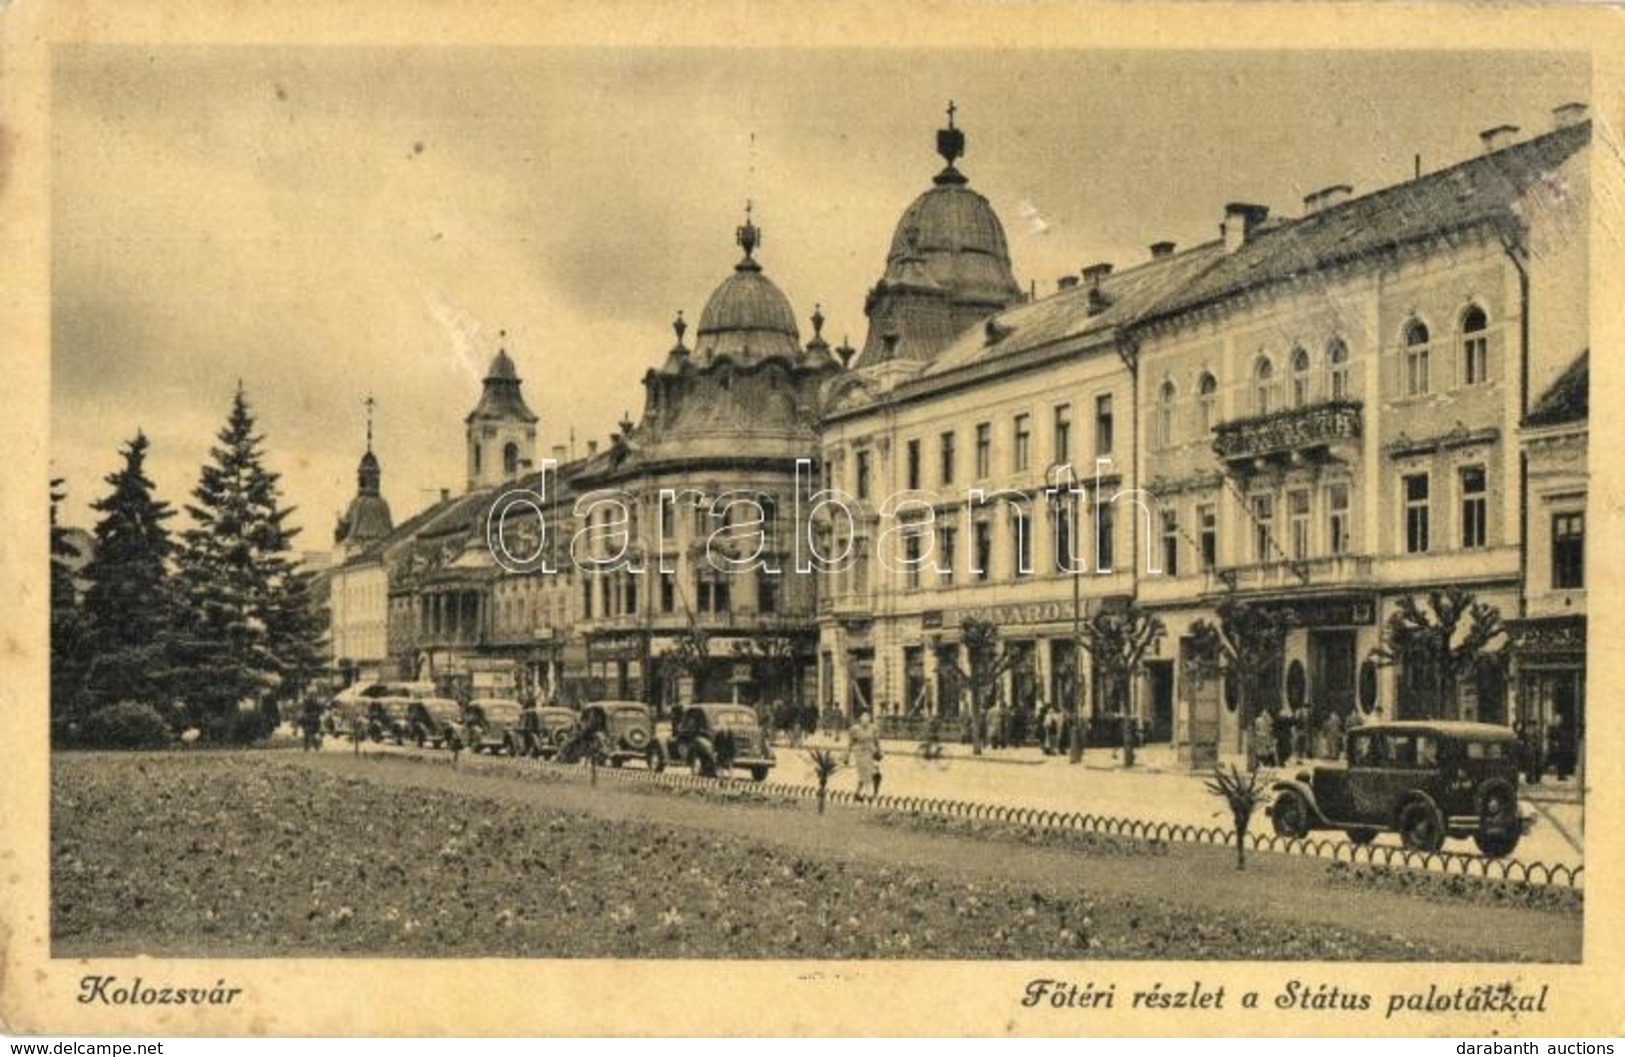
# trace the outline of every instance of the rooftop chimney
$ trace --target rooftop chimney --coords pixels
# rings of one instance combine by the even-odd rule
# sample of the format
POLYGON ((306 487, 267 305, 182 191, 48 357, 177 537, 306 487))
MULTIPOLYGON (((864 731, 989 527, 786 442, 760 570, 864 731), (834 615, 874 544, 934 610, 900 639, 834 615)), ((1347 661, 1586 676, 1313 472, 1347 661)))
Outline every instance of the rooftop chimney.
POLYGON ((1562 129, 1572 127, 1585 121, 1588 116, 1588 107, 1585 103, 1571 102, 1555 107, 1552 112, 1554 129, 1562 129))
POLYGON ((1079 283, 1079 276, 1070 274, 1059 277, 1058 284, 1058 289, 1062 291, 1073 289, 1077 287, 1079 283))
POLYGON ((1151 244, 1150 249, 1151 256, 1153 260, 1166 258, 1173 255, 1176 247, 1176 243, 1169 241, 1161 241, 1151 244))
POLYGON ((440 490, 440 501, 445 502, 449 501, 451 497, 451 489, 447 487, 442 487, 440 490))
POLYGON ((1510 125, 1500 125, 1483 131, 1479 135, 1486 152, 1494 152, 1512 144, 1517 134, 1520 130, 1518 126, 1510 125))
POLYGON ((1109 303, 1102 288, 1103 280, 1110 275, 1114 266, 1107 261, 1086 266, 1082 271, 1083 280, 1088 289, 1088 314, 1093 315, 1103 311, 1109 303))
POLYGON ((1346 201, 1353 195, 1352 185, 1340 184, 1321 189, 1304 197, 1303 202, 1305 215, 1311 215, 1346 201))
POLYGON ((587 455, 589 458, 596 455, 598 447, 598 441, 595 439, 587 441, 587 455))
POLYGON ((1234 252, 1247 242, 1252 234, 1267 217, 1269 210, 1268 206, 1246 203, 1235 202, 1226 204, 1224 221, 1220 225, 1226 252, 1234 252))
POLYGON ((552 445, 552 458, 556 463, 561 464, 567 461, 567 449, 565 445, 559 444, 552 445))

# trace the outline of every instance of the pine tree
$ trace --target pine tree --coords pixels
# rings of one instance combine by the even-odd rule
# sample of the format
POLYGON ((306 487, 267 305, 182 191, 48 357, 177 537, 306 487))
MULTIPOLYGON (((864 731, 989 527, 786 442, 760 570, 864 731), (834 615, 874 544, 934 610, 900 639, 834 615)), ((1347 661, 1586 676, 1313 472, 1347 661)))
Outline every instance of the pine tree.
POLYGON ((86 680, 85 703, 90 710, 125 699, 164 708, 168 688, 172 595, 167 563, 173 547, 165 522, 175 515, 170 505, 153 497, 153 482, 145 476, 144 464, 150 443, 141 431, 123 449, 125 465, 105 479, 112 491, 91 505, 104 516, 95 527, 95 551, 85 573, 89 583, 84 600, 87 647, 91 652, 86 680))
POLYGON ((78 598, 71 561, 81 556, 58 521, 59 505, 66 499, 65 480, 58 478, 50 481, 50 603, 51 713, 54 734, 82 717, 87 638, 84 613, 78 598))
POLYGON ((186 669, 184 696, 200 721, 218 738, 247 738, 264 731, 275 719, 278 704, 297 694, 319 666, 319 625, 309 605, 308 583, 294 565, 289 549, 296 531, 285 524, 293 509, 279 506, 278 475, 264 468, 261 437, 240 385, 227 420, 218 435, 187 510, 195 525, 184 533, 179 568, 186 601, 186 619, 180 649, 186 669), (258 715, 245 725, 238 716, 243 703, 251 703, 258 715))

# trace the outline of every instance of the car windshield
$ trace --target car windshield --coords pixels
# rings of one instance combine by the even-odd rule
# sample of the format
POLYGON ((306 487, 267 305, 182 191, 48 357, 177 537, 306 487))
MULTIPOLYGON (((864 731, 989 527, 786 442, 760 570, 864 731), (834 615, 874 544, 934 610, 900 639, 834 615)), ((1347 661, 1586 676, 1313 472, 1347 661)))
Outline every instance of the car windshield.
POLYGON ((745 709, 727 709, 716 711, 713 715, 713 721, 716 727, 727 729, 754 729, 757 725, 757 720, 753 712, 745 709))
POLYGON ((1473 760, 1500 760, 1508 758, 1508 752, 1509 744, 1505 742, 1481 742, 1469 741, 1464 744, 1466 758, 1473 760))
POLYGON ((614 709, 612 713, 615 718, 625 722, 634 722, 641 721, 646 714, 643 709, 635 707, 622 707, 614 709))

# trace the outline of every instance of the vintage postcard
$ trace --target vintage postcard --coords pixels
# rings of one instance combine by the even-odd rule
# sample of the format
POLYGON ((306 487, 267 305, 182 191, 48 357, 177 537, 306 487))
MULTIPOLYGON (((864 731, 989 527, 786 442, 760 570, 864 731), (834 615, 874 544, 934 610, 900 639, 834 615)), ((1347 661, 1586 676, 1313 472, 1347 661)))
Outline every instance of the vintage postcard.
POLYGON ((1 1021, 8 1032, 151 1035, 1226 1035, 1540 1037, 1618 1035, 1621 722, 1613 713, 1620 497, 1608 407, 1620 329, 1620 11, 1603 6, 1024 5, 368 4, 332 11, 17 1, 3 7, 3 330, 12 368, 5 420, 6 729, 1 1021))

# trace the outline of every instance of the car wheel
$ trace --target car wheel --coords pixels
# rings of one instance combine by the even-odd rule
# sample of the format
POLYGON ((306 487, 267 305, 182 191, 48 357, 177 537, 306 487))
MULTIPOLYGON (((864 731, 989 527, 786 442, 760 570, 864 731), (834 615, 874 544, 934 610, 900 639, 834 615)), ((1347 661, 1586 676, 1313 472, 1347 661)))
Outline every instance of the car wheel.
POLYGON ((1371 843, 1379 832, 1373 828, 1351 828, 1346 831, 1347 839, 1355 845, 1366 845, 1371 843))
POLYGON ((760 782, 765 781, 770 771, 769 765, 756 765, 751 768, 751 773, 753 780, 760 782))
POLYGON ((1431 853, 1437 851, 1442 847, 1446 833, 1444 822, 1436 806, 1429 802, 1419 800, 1411 803, 1400 813, 1399 826, 1402 842, 1407 849, 1431 853))
POLYGON ((1510 854, 1518 844, 1521 835, 1517 809, 1517 792, 1510 783, 1502 779, 1492 779, 1481 787, 1476 798, 1476 805, 1480 819, 1479 831, 1474 834, 1474 840, 1481 853, 1490 857, 1500 857, 1510 854))
POLYGON ((1309 804, 1302 794, 1293 790, 1283 790, 1272 805, 1271 816, 1275 833, 1279 837, 1290 839, 1304 838, 1309 832, 1311 824, 1311 812, 1309 804))

